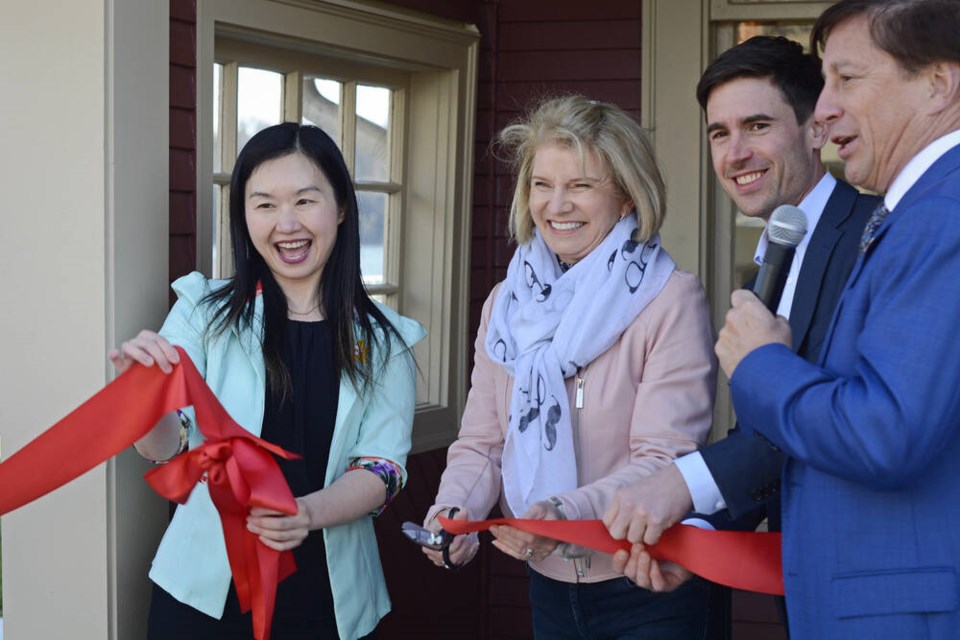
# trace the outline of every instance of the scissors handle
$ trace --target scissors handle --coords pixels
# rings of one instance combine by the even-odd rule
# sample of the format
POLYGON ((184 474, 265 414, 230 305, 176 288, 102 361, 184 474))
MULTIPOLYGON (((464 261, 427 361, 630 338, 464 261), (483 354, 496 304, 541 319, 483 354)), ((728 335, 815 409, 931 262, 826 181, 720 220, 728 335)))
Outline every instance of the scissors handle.
MULTIPOLYGON (((442 549, 442 557, 444 565, 447 569, 455 573, 459 571, 461 567, 453 562, 450 557, 449 552, 450 546, 455 536, 445 530, 441 530, 441 534, 444 539, 442 549)), ((448 518, 452 518, 459 512, 459 508, 453 506, 448 513, 448 518)))

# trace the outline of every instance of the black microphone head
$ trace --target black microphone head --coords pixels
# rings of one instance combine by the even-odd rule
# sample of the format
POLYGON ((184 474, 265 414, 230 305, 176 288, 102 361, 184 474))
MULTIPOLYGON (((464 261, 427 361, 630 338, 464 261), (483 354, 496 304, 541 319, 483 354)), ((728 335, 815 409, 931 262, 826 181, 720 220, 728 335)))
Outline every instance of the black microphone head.
POLYGON ((800 243, 807 231, 807 217, 800 208, 792 205, 785 204, 776 208, 772 213, 766 228, 769 241, 789 247, 795 247, 800 243))

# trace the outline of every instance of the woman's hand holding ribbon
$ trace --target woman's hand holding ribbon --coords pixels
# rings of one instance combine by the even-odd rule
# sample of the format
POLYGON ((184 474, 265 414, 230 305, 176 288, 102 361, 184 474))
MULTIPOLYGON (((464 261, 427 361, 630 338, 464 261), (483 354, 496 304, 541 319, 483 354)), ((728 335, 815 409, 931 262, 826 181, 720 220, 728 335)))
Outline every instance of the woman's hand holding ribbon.
MULTIPOLYGON (((559 544, 558 540, 533 534, 508 525, 495 525, 490 527, 490 531, 496 539, 491 543, 499 550, 517 559, 527 561, 539 561, 553 553, 559 544)), ((564 519, 557 508, 547 501, 541 501, 533 504, 520 518, 530 520, 559 520, 564 519)))

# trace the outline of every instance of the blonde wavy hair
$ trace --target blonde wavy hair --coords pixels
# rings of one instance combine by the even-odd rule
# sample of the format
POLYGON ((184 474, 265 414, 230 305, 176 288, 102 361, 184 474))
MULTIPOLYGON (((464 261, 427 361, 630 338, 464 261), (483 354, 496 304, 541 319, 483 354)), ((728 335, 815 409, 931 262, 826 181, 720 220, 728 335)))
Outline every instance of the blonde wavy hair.
POLYGON ((543 98, 522 118, 504 128, 493 141, 496 156, 510 163, 517 178, 509 217, 509 231, 512 238, 521 245, 534 237, 534 224, 529 205, 533 161, 538 148, 546 144, 555 144, 575 150, 583 161, 587 154, 594 153, 604 162, 617 189, 631 200, 638 216, 639 225, 634 239, 640 242, 646 241, 660 229, 665 215, 666 194, 665 185, 655 158, 649 133, 618 106, 589 99, 579 93, 543 98))

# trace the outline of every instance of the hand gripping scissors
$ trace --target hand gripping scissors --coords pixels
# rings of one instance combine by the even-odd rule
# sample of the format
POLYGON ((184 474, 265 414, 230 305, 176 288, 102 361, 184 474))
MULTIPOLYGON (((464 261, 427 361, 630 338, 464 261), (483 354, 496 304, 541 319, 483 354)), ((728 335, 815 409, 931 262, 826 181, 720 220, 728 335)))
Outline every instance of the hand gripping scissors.
MULTIPOLYGON (((442 551, 443 565, 449 570, 456 572, 461 568, 452 561, 449 554, 449 547, 456 536, 442 529, 438 532, 431 531, 412 522, 407 521, 402 524, 402 532, 409 539, 420 546, 434 550, 442 551)), ((449 510, 447 517, 452 519, 459 510, 456 506, 449 510)))

